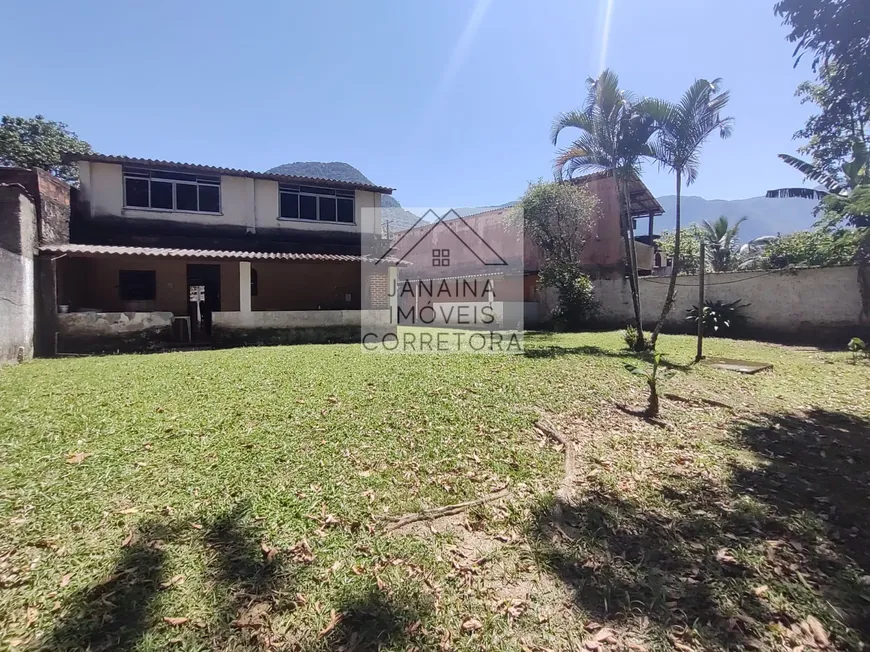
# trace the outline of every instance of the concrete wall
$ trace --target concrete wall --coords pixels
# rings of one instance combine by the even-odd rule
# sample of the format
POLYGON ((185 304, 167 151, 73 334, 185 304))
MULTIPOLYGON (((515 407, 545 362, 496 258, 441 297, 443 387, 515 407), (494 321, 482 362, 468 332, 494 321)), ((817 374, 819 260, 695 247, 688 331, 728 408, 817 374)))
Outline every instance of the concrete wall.
POLYGON ((159 347, 172 339, 172 312, 83 312, 58 315, 58 352, 133 351, 159 347))
POLYGON ((33 357, 35 304, 34 283, 34 255, 37 244, 37 229, 36 206, 25 189, 19 185, 0 185, 0 364, 29 359, 33 357))
MULTIPOLYGON (((765 337, 812 341, 829 341, 843 344, 869 326, 860 320, 861 303, 855 267, 839 267, 795 270, 759 271, 706 275, 706 300, 730 302, 739 300, 750 305, 743 312, 750 319, 747 336, 761 338, 765 337)), ((625 278, 595 281, 595 294, 601 308, 599 322, 607 326, 623 326, 633 321, 630 286, 625 278)), ((666 322, 669 331, 686 331, 693 328, 685 319, 688 310, 698 302, 698 276, 680 276, 677 280, 676 302, 666 322)), ((665 299, 669 278, 647 277, 640 280, 643 319, 650 327, 657 320, 665 299)))
POLYGON ((82 205, 92 216, 119 216, 151 220, 225 226, 242 226, 253 232, 262 228, 292 231, 335 231, 349 233, 367 233, 381 235, 380 194, 366 191, 355 190, 355 224, 278 219, 279 213, 279 187, 276 181, 221 175, 221 211, 220 215, 192 212, 176 212, 124 207, 124 191, 122 165, 83 161, 79 163, 82 205))
POLYGON ((252 261, 251 270, 256 273, 258 289, 257 296, 251 297, 251 306, 253 311, 354 310, 360 307, 360 263, 286 262, 270 262, 252 261))
POLYGON ((215 346, 328 343, 359 341, 361 326, 364 320, 367 325, 377 324, 382 329, 390 326, 390 310, 322 310, 318 311, 292 311, 238 312, 217 312, 213 314, 212 333, 215 346))

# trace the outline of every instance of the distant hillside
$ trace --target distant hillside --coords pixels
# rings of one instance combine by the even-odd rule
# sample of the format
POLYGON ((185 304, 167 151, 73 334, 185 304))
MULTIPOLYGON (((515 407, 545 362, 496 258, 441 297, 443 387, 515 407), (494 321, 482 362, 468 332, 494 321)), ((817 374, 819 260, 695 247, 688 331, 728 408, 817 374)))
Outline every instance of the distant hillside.
MULTIPOLYGON (((709 200, 694 196, 683 196, 681 207, 681 220, 684 225, 699 223, 703 220, 713 220, 724 214, 732 224, 741 217, 747 216, 748 220, 741 225, 739 236, 741 242, 765 235, 773 235, 811 228, 816 219, 813 215, 813 210, 818 203, 813 200, 795 198, 785 199, 769 199, 765 197, 757 197, 739 200, 709 200)), ((656 198, 665 210, 665 214, 655 219, 655 232, 660 232, 664 229, 673 230, 675 217, 675 195, 669 195, 656 198)))
MULTIPOLYGON (((375 185, 365 175, 353 166, 343 162, 295 162, 277 166, 267 170, 267 173, 314 177, 348 182, 375 185)), ((385 229, 389 226, 389 231, 393 233, 411 228, 419 220, 418 216, 403 209, 400 203, 390 195, 381 195, 382 217, 385 229)))

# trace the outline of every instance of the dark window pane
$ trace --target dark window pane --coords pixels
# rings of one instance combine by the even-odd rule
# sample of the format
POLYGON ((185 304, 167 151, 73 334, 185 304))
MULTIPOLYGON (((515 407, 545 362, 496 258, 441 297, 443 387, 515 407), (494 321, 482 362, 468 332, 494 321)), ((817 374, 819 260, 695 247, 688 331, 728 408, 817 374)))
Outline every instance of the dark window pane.
POLYGON ((176 197, 176 210, 183 211, 198 211, 197 186, 193 185, 179 183, 175 185, 176 197))
POLYGON ((320 214, 319 219, 322 221, 336 221, 336 198, 319 197, 320 207, 320 214))
POLYGON ((285 218, 290 218, 295 219, 299 217, 299 195, 294 193, 288 193, 282 192, 280 195, 280 217, 285 218))
POLYGON ((251 296, 254 297, 258 295, 258 274, 256 269, 252 268, 250 271, 250 278, 251 296))
POLYGON ((151 177, 157 179, 165 179, 182 180, 195 182, 197 178, 196 175, 173 172, 153 170, 150 174, 151 177))
POLYGON ((315 220, 317 219, 317 197, 312 196, 300 195, 300 218, 304 219, 315 220))
POLYGON ((354 223, 354 202, 350 199, 340 199, 338 201, 338 221, 344 223, 354 223))
POLYGON ((209 186, 199 185, 199 211, 204 212, 220 213, 220 186, 209 186))
POLYGON ((330 195, 335 195, 335 190, 330 189, 326 188, 305 186, 301 186, 301 191, 305 193, 317 194, 330 195))
POLYGON ((119 296, 121 300, 128 301, 144 301, 156 299, 156 272, 152 270, 119 270, 119 296))
POLYGON ((125 178, 125 185, 126 193, 125 205, 133 207, 149 207, 149 183, 148 179, 129 178, 125 178))
POLYGON ((172 194, 172 184, 151 180, 151 208, 171 209, 173 208, 172 194))

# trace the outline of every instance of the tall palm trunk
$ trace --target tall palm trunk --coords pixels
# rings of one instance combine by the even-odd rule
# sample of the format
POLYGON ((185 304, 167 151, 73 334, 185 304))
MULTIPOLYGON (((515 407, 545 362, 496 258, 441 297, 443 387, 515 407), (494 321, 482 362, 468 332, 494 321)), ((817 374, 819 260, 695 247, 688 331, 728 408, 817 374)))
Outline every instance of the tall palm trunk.
POLYGON ((864 232, 861 238, 856 256, 858 265, 857 271, 859 292, 861 300, 861 308, 860 321, 870 321, 870 226, 863 228, 864 232))
MULTIPOLYGON (((674 246, 674 255, 669 285, 666 297, 660 317, 653 331, 650 341, 650 347, 654 349, 658 337, 663 327, 665 320, 673 306, 674 300, 677 276, 679 269, 681 246, 681 171, 678 167, 676 170, 676 212, 674 246)), ((700 261, 703 266, 705 261, 700 261)))
POLYGON ((629 277, 637 334, 635 350, 643 351, 646 347, 643 328, 638 270, 637 264, 636 251, 634 244, 634 230, 630 207, 630 197, 627 180, 622 180, 620 175, 615 175, 617 191, 620 206, 624 206, 623 221, 623 232, 629 269, 629 277))

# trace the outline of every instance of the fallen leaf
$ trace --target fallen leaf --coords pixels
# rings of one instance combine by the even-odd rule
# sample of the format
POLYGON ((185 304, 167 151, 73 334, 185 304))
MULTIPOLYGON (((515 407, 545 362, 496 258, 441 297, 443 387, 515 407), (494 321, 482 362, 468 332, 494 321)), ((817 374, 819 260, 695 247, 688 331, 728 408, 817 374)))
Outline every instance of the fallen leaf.
POLYGON ((607 628, 603 628, 598 630, 593 637, 593 641, 600 642, 605 641, 616 637, 612 629, 607 628))
POLYGON ((769 590, 769 587, 766 585, 762 585, 752 589, 752 593, 757 596, 761 596, 769 590))
POLYGON ((190 523, 191 527, 198 530, 200 530, 204 527, 200 524, 196 523, 190 523))
POLYGON ((805 622, 819 646, 824 647, 829 647, 830 641, 825 629, 821 622, 814 616, 811 615, 806 618, 805 622))
POLYGON ((584 642, 584 647, 585 647, 589 650, 594 651, 599 649, 601 644, 593 640, 589 640, 584 642))
POLYGON ((190 619, 186 617, 164 617, 163 621, 172 626, 179 626, 188 623, 190 619))
POLYGON ((71 580, 72 574, 66 574, 61 578, 60 587, 64 587, 68 586, 71 580))
POLYGON ((134 507, 133 507, 118 511, 118 514, 126 515, 138 513, 138 509, 134 507))
POLYGON ((343 616, 336 613, 334 609, 331 612, 331 617, 329 622, 324 629, 321 630, 318 635, 319 638, 323 638, 337 626, 341 620, 343 616))
POLYGON ((77 453, 71 454, 66 458, 66 463, 71 464, 79 464, 92 455, 92 453, 79 452, 77 453))
POLYGON ((268 545, 267 543, 263 542, 261 545, 261 550, 263 554, 264 560, 265 565, 268 566, 272 564, 277 553, 277 549, 268 545))
POLYGON ((170 580, 163 582, 159 585, 161 589, 166 589, 171 587, 177 584, 182 584, 184 581, 184 576, 179 574, 171 578, 170 580))
POLYGON ((234 627, 241 628, 255 628, 263 626, 265 617, 271 609, 271 605, 267 602, 260 602, 252 605, 241 614, 239 618, 231 622, 234 627))
POLYGON ((483 627, 483 624, 478 620, 474 618, 469 618, 462 623, 461 627, 462 631, 467 632, 471 632, 479 630, 483 627))
POLYGON ((314 559, 314 555, 306 539, 301 541, 288 550, 292 556, 293 561, 299 563, 311 563, 314 559))
POLYGON ((121 547, 124 548, 129 547, 133 543, 135 536, 135 531, 131 530, 122 542, 121 547))
POLYGON ((722 562, 727 563, 736 563, 736 558, 728 552, 728 549, 722 548, 717 551, 716 555, 716 559, 722 562))

